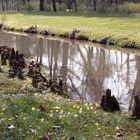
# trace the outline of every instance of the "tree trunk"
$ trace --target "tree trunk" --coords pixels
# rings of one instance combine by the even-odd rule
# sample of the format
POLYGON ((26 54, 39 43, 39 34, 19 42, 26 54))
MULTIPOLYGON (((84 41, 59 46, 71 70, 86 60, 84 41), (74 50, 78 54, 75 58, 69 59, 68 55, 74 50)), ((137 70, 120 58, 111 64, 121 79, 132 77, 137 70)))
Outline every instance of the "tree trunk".
POLYGON ((5 11, 4 2, 3 0, 1 2, 2 7, 2 11, 5 11))
POLYGON ((56 0, 52 0, 53 10, 54 12, 58 11, 56 9, 56 0))
POLYGON ((96 7, 97 5, 97 0, 93 0, 94 11, 98 10, 97 9, 96 7))
POLYGON ((75 11, 77 11, 77 0, 74 0, 75 11))
POLYGON ((118 0, 115 0, 116 6, 118 6, 118 0))
POLYGON ((89 0, 89 5, 91 11, 92 8, 92 4, 91 0, 89 0))
POLYGON ((20 10, 19 5, 19 0, 17 0, 17 5, 16 10, 19 11, 20 10))
POLYGON ((6 11, 10 10, 9 9, 9 1, 7 0, 5 0, 6 6, 6 11))
POLYGON ((60 5, 62 4, 62 0, 60 0, 58 1, 60 5))
POLYGON ((109 0, 109 4, 112 5, 113 1, 111 0, 109 0))
POLYGON ((44 0, 40 0, 40 11, 44 11, 44 0))

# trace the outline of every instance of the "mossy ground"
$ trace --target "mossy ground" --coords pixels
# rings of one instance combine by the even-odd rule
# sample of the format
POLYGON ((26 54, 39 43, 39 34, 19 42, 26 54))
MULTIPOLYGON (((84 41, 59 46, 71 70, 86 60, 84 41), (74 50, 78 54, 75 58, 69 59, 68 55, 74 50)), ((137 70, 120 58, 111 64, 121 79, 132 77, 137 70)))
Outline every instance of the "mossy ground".
POLYGON ((42 92, 32 87, 30 79, 26 79, 24 82, 16 78, 10 79, 6 77, 6 71, 1 73, 0 74, 0 108, 1 106, 0 113, 0 139, 5 140, 9 139, 20 140, 36 140, 41 139, 44 134, 50 132, 52 133, 52 140, 66 140, 73 137, 77 140, 81 140, 82 138, 88 140, 101 140, 105 139, 110 140, 117 139, 116 134, 121 128, 123 133, 122 139, 127 140, 138 140, 140 136, 140 121, 135 122, 129 119, 129 114, 124 112, 108 113, 105 112, 100 109, 98 104, 94 104, 88 103, 81 101, 75 101, 68 99, 62 97, 50 92, 51 91, 42 92))
POLYGON ((22 28, 24 29, 28 27, 33 25, 37 25, 40 30, 43 29, 47 28, 48 29, 52 32, 57 34, 58 35, 63 34, 67 34, 70 32, 75 28, 80 30, 80 34, 79 37, 86 38, 90 40, 96 40, 97 42, 107 37, 110 44, 115 44, 122 47, 125 47, 140 48, 140 16, 138 15, 124 16, 114 15, 98 14, 88 13, 82 14, 78 13, 60 12, 55 13, 51 12, 25 12, 21 13, 0 13, 1 22, 5 23, 11 27, 18 28, 22 28))

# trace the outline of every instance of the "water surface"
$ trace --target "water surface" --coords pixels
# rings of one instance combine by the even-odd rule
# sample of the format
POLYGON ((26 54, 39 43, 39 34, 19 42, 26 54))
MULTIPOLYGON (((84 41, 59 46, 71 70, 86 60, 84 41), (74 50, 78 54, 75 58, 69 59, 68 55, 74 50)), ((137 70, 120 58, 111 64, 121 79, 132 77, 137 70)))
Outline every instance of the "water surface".
POLYGON ((123 51, 114 50, 103 47, 96 44, 92 44, 78 43, 74 41, 68 40, 63 40, 50 39, 41 37, 15 34, 9 33, 4 33, 0 32, 0 44, 8 44, 12 47, 14 47, 25 54, 27 58, 35 58, 35 60, 45 65, 47 73, 50 77, 54 78, 61 75, 65 82, 65 89, 69 92, 70 98, 75 99, 81 99, 92 102, 96 102, 100 101, 101 97, 104 93, 107 88, 111 88, 112 92, 117 98, 122 106, 129 109, 132 105, 132 99, 134 95, 134 91, 140 94, 140 56, 132 53, 133 54, 127 53, 134 50, 127 51, 123 49, 123 51))

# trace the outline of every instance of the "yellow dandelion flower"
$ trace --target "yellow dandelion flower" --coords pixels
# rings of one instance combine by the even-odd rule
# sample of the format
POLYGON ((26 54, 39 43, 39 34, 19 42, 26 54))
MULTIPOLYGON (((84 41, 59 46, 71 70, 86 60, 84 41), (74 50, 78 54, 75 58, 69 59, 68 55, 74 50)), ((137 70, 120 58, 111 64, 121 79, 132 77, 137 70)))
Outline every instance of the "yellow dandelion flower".
POLYGON ((53 117, 53 114, 48 115, 51 117, 53 117))
POLYGON ((85 106, 88 106, 88 103, 85 103, 85 106))
POLYGON ((68 115, 71 115, 70 111, 69 113, 68 111, 68 115))
POLYGON ((90 109, 93 110, 93 106, 91 106, 90 109))
POLYGON ((89 106, 88 108, 87 106, 87 110, 90 110, 89 106))
POLYGON ((121 129, 117 126, 114 128, 117 130, 121 129))
POLYGON ((23 117, 23 120, 26 120, 27 118, 28 117, 23 117))
POLYGON ((98 128, 99 124, 99 123, 95 123, 95 124, 98 128))
POLYGON ((62 111, 61 109, 60 114, 63 114, 63 110, 62 111))
POLYGON ((97 102, 95 105, 96 107, 100 107, 100 106, 97 102))
POLYGON ((79 113, 81 114, 83 110, 81 109, 83 108, 80 108, 79 113))
POLYGON ((81 107, 77 106, 77 110, 78 109, 81 107))
POLYGON ((90 103, 89 106, 92 106, 94 104, 90 103))
POLYGON ((74 114, 74 117, 77 118, 79 116, 76 114, 74 114))
POLYGON ((45 121, 44 120, 44 118, 40 119, 41 122, 45 121))
POLYGON ((2 111, 5 111, 5 108, 2 108, 2 111))
POLYGON ((59 115, 59 119, 61 119, 63 116, 64 115, 59 115))
POLYGON ((36 110, 35 109, 35 107, 32 107, 32 111, 36 110))

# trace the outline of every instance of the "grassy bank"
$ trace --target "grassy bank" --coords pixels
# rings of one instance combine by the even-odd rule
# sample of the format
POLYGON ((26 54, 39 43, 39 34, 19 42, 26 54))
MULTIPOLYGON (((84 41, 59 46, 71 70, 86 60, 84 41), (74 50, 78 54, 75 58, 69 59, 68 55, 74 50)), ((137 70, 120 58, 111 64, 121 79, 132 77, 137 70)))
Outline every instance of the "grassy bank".
POLYGON ((55 13, 51 13, 45 12, 47 13, 41 13, 38 12, 34 13, 0 13, 1 22, 5 23, 11 27, 17 28, 21 28, 25 29, 30 26, 35 25, 37 25, 40 30, 47 29, 45 28, 49 29, 49 31, 58 35, 64 36, 71 32, 76 28, 76 29, 80 30, 79 37, 77 38, 82 39, 86 39, 90 40, 94 42, 100 42, 104 40, 106 44, 106 42, 110 44, 115 44, 119 46, 124 47, 140 48, 140 17, 139 15, 131 16, 103 15, 87 13, 88 14, 70 13, 65 13, 61 12, 55 13))
POLYGON ((52 139, 55 140, 57 139, 62 140, 69 140, 73 138, 76 140, 80 140, 84 139, 89 140, 101 140, 105 139, 112 140, 118 139, 117 135, 119 131, 121 131, 123 140, 135 140, 139 139, 140 133, 140 121, 136 122, 129 120, 129 114, 121 112, 118 112, 113 114, 104 112, 99 108, 98 104, 93 104, 80 101, 71 101, 73 100, 63 98, 48 91, 43 93, 41 93, 36 89, 33 88, 29 79, 22 81, 16 78, 13 80, 6 78, 6 71, 0 74, 0 104, 1 108, 0 113, 0 139, 4 139, 27 140, 36 140, 47 137, 49 132, 52 133, 52 139))

